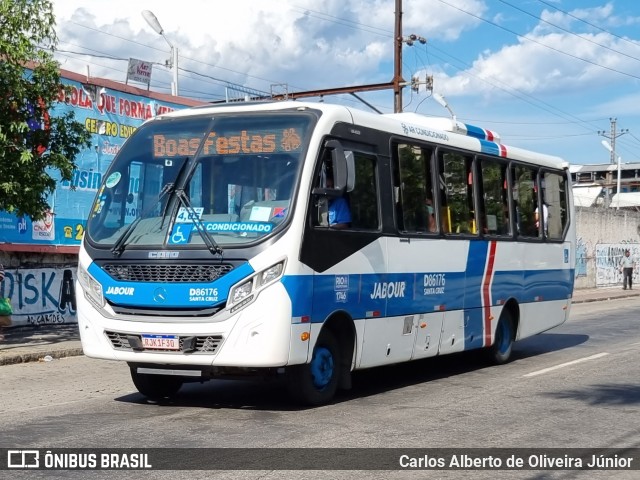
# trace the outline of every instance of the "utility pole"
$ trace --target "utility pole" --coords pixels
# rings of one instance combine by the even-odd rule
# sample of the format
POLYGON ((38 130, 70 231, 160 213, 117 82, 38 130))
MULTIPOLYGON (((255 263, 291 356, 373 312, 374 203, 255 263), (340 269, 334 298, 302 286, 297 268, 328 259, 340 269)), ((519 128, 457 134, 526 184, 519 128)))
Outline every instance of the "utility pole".
MULTIPOLYGON (((394 113, 401 113, 403 110, 402 89, 409 84, 402 78, 402 49, 404 45, 413 46, 416 41, 423 45, 428 42, 424 37, 414 34, 402 36, 402 0, 395 0, 394 58, 394 75, 392 81, 376 84, 370 84, 333 88, 296 92, 273 93, 268 97, 257 95, 249 97, 253 100, 283 100, 323 96, 325 95, 350 94, 354 96, 371 108, 380 113, 377 109, 361 99, 355 93, 391 89, 394 93, 394 113)), ((418 84, 423 83, 415 80, 410 83, 417 93, 418 84)), ((427 77, 424 83, 432 87, 432 78, 427 77)), ((227 103, 227 100, 209 102, 212 104, 227 103)))
POLYGON ((402 49, 403 45, 402 28, 402 0, 395 0, 395 18, 394 41, 394 76, 392 82, 393 82, 394 98, 394 113, 399 113, 403 111, 402 92, 404 81, 402 74, 402 49))
POLYGON ((620 130, 620 132, 616 132, 616 128, 617 118, 610 118, 611 129, 609 135, 604 131, 598 131, 598 134, 610 140, 610 147, 611 145, 610 154, 610 163, 615 165, 616 161, 616 138, 625 134, 630 131, 627 129, 620 130))

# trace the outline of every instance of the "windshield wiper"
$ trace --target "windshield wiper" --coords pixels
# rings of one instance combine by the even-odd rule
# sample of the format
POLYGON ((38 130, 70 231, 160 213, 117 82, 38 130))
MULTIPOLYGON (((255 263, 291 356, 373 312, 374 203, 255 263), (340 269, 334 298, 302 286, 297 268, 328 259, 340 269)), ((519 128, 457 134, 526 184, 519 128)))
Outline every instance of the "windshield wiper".
MULTIPOLYGON (((142 219, 147 217, 157 206, 158 203, 162 200, 164 196, 171 192, 175 189, 175 183, 170 182, 164 185, 155 203, 149 205, 125 230, 118 238, 111 251, 114 256, 118 257, 123 253, 126 242, 142 219)), ((163 217, 165 212, 163 210, 163 217)))
POLYGON ((218 254, 222 255, 223 251, 207 231, 199 216, 192 206, 190 202, 189 198, 183 189, 178 189, 175 193, 181 203, 187 211, 189 216, 192 220, 196 229, 200 235, 210 252, 215 255, 218 254))

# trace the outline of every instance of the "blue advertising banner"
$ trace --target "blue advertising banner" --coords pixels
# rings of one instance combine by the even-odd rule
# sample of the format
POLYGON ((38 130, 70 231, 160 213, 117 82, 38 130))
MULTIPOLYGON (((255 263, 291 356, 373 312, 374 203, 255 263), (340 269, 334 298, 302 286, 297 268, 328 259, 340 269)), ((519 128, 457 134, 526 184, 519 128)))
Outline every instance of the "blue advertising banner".
MULTIPOLYGON (((71 181, 62 182, 58 172, 51 170, 50 175, 58 181, 58 187, 48 200, 50 207, 43 220, 33 221, 27 217, 19 217, 0 210, 0 243, 32 245, 79 246, 90 209, 105 172, 126 140, 146 120, 160 114, 187 107, 183 104, 160 101, 152 96, 137 95, 115 89, 85 84, 62 75, 61 82, 70 88, 70 93, 51 109, 50 116, 59 116, 71 110, 75 112, 76 120, 83 123, 92 136, 92 146, 80 153, 76 159, 77 168, 71 181)), ((133 194, 138 186, 132 185, 133 194)))

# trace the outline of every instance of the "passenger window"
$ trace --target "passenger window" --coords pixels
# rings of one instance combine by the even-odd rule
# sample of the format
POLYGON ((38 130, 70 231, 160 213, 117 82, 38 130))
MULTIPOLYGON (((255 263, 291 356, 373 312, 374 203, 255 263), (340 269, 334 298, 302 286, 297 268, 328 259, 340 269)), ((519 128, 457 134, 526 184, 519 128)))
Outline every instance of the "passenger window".
POLYGON ((541 180, 542 196, 543 203, 547 210, 547 215, 545 229, 548 238, 558 240, 563 239, 564 230, 568 220, 567 215, 567 180, 566 176, 555 173, 547 172, 542 172, 541 180))
POLYGON ((441 209, 440 213, 442 225, 444 232, 450 234, 456 234, 477 235, 477 228, 473 200, 473 180, 472 157, 463 155, 457 152, 440 152, 438 156, 438 169, 441 209))
POLYGON ((507 169, 506 163, 499 162, 489 159, 482 159, 479 163, 480 167, 481 187, 481 218, 483 218, 483 225, 484 233, 490 235, 511 236, 512 232, 509 210, 508 192, 507 169))
POLYGON ((349 200, 351 211, 352 224, 351 227, 355 229, 365 229, 378 230, 380 225, 378 204, 378 185, 376 171, 377 162, 376 157, 368 154, 357 152, 353 152, 354 156, 355 172, 355 182, 353 191, 349 195, 349 200))
POLYGON ((541 237, 541 229, 539 232, 537 219, 538 211, 537 178, 537 170, 530 167, 519 165, 512 166, 513 191, 513 195, 515 211, 517 232, 519 236, 528 237, 541 237))
POLYGON ((417 145, 399 144, 394 151, 394 197, 397 215, 398 229, 403 232, 410 232, 431 233, 438 231, 437 225, 431 173, 431 160, 432 150, 417 145))
MULTIPOLYGON (((315 195, 314 206, 316 213, 313 220, 314 225, 340 229, 379 229, 378 188, 376 173, 376 157, 359 152, 345 151, 346 155, 353 155, 355 175, 353 190, 338 197, 331 197, 323 194, 315 195)), ((333 188, 333 176, 329 154, 324 154, 314 186, 322 189, 333 188)))

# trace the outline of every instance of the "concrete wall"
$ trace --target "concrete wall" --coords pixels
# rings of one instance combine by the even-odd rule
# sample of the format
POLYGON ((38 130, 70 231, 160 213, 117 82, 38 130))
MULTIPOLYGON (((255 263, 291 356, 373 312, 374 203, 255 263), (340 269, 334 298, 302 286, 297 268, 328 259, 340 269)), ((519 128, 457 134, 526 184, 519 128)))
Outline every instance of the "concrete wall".
MULTIPOLYGON (((626 248, 630 250, 632 258, 638 262, 640 258, 640 212, 600 208, 577 208, 576 213, 577 240, 576 288, 589 288, 622 285, 622 274, 619 269, 619 264, 626 248)), ((633 279, 634 283, 640 281, 639 269, 635 268, 633 279)))
POLYGON ((0 251, 0 261, 5 269, 5 279, 0 284, 0 296, 9 298, 13 309, 12 320, 12 326, 34 326, 48 324, 58 324, 77 323, 75 295, 75 283, 77 267, 77 255, 65 254, 53 254, 0 251))

